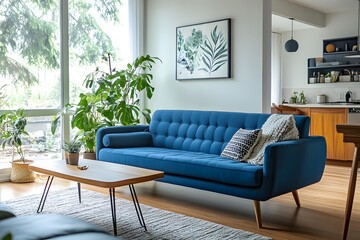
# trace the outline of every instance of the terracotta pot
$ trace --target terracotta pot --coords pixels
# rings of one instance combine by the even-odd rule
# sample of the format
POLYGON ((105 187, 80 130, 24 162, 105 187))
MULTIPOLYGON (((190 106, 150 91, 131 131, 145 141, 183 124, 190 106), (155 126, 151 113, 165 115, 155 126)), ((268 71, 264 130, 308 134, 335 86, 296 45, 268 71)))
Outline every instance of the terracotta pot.
POLYGON ((68 153, 68 157, 67 160, 68 158, 68 163, 71 165, 78 165, 79 157, 79 153, 68 153))
POLYGON ((25 160, 25 162, 22 160, 15 160, 11 162, 12 166, 12 169, 10 177, 11 182, 16 183, 23 183, 34 182, 35 180, 35 176, 34 172, 28 169, 29 165, 30 164, 34 162, 33 160, 25 160))
POLYGON ((84 152, 83 155, 84 160, 85 159, 92 160, 96 160, 96 153, 94 152, 84 152))

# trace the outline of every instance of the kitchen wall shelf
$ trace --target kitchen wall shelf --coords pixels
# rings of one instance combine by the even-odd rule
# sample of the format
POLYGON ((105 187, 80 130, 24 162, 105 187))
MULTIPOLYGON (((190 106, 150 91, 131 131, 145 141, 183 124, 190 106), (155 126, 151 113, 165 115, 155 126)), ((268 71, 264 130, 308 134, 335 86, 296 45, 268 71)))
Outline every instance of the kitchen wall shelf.
MULTIPOLYGON (((360 53, 357 49, 357 36, 353 37, 341 38, 327 39, 323 40, 323 63, 317 67, 314 58, 308 60, 308 84, 320 83, 319 80, 318 75, 324 75, 324 76, 332 71, 336 71, 340 72, 340 75, 349 75, 348 69, 351 72, 357 72, 360 76, 360 58, 347 58, 347 56, 354 55, 360 55, 360 53), (316 78, 315 82, 312 81, 311 78, 313 79, 315 76, 316 78), (333 52, 328 52, 325 50, 334 50, 333 52), (356 48, 356 52, 352 50, 356 48), (329 65, 323 65, 327 63, 329 65), (330 43, 331 47, 328 46, 330 43)), ((348 83, 347 81, 342 83, 348 83)))

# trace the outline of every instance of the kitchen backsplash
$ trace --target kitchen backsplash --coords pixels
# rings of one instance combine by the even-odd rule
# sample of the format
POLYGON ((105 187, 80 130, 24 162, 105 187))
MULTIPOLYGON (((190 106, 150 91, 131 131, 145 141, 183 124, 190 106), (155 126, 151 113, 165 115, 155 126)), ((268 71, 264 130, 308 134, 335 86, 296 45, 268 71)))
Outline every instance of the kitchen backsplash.
POLYGON ((328 102, 341 101, 345 101, 345 93, 351 90, 352 94, 352 99, 353 101, 358 100, 360 101, 360 87, 346 87, 340 86, 338 87, 331 87, 327 88, 325 87, 319 88, 321 87, 307 88, 283 88, 282 91, 282 99, 289 103, 290 97, 294 94, 292 93, 297 92, 299 97, 299 92, 300 94, 302 90, 303 91, 306 98, 306 103, 310 103, 312 104, 317 103, 317 96, 321 94, 325 94, 327 97, 326 101, 328 102))

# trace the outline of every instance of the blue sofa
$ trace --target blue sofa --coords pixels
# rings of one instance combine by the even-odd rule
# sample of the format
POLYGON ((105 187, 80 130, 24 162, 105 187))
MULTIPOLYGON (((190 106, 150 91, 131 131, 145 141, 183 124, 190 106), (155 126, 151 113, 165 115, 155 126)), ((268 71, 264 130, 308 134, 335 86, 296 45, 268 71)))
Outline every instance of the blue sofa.
POLYGON ((263 165, 254 165, 221 157, 221 153, 233 135, 239 128, 248 129, 255 129, 260 128, 271 114, 228 112, 178 110, 157 110, 153 115, 150 125, 124 126, 109 127, 98 129, 97 134, 96 156, 98 160, 163 171, 166 176, 158 181, 240 197, 253 200, 258 228, 262 227, 260 208, 260 202, 283 194, 292 192, 297 205, 300 206, 297 190, 301 188, 320 181, 324 170, 326 159, 326 143, 324 138, 319 136, 308 136, 310 122, 310 118, 306 116, 294 115, 296 126, 299 131, 299 139, 274 143, 269 145, 265 148, 263 165))

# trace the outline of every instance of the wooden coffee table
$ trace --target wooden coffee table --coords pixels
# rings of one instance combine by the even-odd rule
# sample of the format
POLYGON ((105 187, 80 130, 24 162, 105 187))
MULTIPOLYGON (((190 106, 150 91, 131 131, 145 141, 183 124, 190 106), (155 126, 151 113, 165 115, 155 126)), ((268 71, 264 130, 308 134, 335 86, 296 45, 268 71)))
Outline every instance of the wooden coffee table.
POLYGON ((38 213, 42 212, 50 188, 54 177, 57 177, 77 182, 78 186, 79 202, 81 202, 81 194, 80 183, 82 183, 109 189, 112 218, 113 221, 114 235, 117 235, 117 227, 115 203, 115 188, 127 185, 129 186, 131 195, 140 224, 146 230, 147 230, 135 190, 134 184, 153 180, 164 177, 163 172, 128 166, 119 164, 93 160, 80 159, 78 166, 66 164, 64 160, 49 160, 36 162, 28 166, 30 170, 48 175, 47 181, 37 210, 38 213), (79 170, 79 166, 88 166, 87 170, 79 170))

